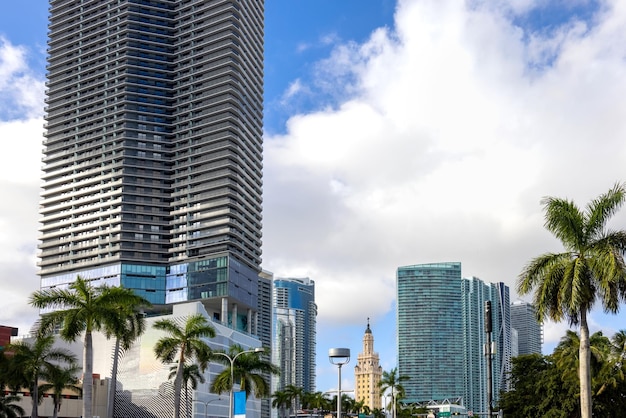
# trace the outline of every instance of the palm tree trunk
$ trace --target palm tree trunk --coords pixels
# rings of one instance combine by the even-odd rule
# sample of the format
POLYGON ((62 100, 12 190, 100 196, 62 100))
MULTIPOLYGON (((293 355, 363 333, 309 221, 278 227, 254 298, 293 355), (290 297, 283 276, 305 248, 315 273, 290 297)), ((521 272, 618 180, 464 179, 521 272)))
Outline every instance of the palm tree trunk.
POLYGON ((92 402, 93 398, 93 356, 92 335, 90 329, 85 332, 83 352, 83 399, 82 418, 93 418, 92 402))
POLYGON ((581 408, 581 418, 592 418, 591 382, 590 363, 591 354, 589 332, 586 315, 587 310, 583 308, 581 311, 580 334, 579 357, 580 398, 581 408))
POLYGON ((177 373, 174 382, 174 401, 173 418, 180 418, 180 412, 181 390, 181 384, 183 377, 183 372, 184 362, 183 351, 185 347, 181 348, 181 353, 178 364, 177 369, 177 373))
POLYGON ((115 402, 115 398, 117 379, 117 374, 118 366, 120 351, 120 339, 116 338, 113 357, 113 363, 112 368, 111 379, 108 392, 107 409, 107 418, 113 418, 114 408, 115 402))
POLYGON ((53 403, 54 410, 53 413, 53 418, 58 418, 58 412, 60 408, 60 403, 57 399, 55 394, 55 397, 53 403))
POLYGON ((31 417, 33 418, 37 418, 39 417, 38 412, 38 405, 39 401, 38 390, 38 375, 36 374, 35 373, 34 380, 32 383, 33 384, 32 395, 32 410, 31 417))

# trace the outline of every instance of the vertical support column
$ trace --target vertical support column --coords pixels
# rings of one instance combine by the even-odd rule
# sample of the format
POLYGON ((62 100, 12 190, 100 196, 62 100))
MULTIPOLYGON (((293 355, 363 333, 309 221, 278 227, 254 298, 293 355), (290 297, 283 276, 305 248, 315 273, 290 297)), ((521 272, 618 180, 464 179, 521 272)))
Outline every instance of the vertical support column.
POLYGON ((224 296, 221 300, 221 321, 222 323, 227 325, 228 323, 228 299, 224 296))
POLYGON ((249 309, 247 311, 247 332, 250 334, 252 334, 252 311, 253 310, 249 309))
POLYGON ((232 306, 231 319, 231 325, 232 329, 237 329, 237 321, 238 309, 238 305, 235 303, 234 302, 232 306))

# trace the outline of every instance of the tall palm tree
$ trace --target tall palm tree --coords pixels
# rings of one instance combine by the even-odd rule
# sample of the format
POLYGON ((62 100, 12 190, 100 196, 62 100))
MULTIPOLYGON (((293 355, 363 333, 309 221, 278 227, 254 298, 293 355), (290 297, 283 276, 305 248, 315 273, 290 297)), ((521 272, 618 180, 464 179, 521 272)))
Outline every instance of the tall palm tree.
POLYGON ((134 294, 131 289, 121 289, 128 293, 126 303, 120 307, 120 313, 119 320, 115 321, 105 330, 107 337, 115 337, 115 344, 114 348, 111 381, 108 389, 107 414, 107 418, 113 418, 115 406, 115 395, 117 387, 117 379, 119 359, 123 352, 129 350, 136 339, 144 333, 145 329, 145 315, 143 310, 151 306, 147 300, 134 294))
POLYGON ((53 362, 58 361, 66 362, 71 364, 76 362, 76 357, 70 351, 53 347, 55 340, 54 336, 50 334, 48 335, 38 335, 33 342, 21 341, 8 345, 7 350, 13 353, 12 361, 14 366, 14 372, 22 378, 25 386, 29 388, 31 392, 32 411, 30 416, 38 418, 38 406, 41 400, 39 389, 39 384, 40 376, 57 365, 53 362))
MULTIPOLYGON (((241 390, 245 391, 246 400, 253 391, 257 398, 269 397, 271 395, 269 383, 264 379, 263 374, 272 374, 277 375, 280 373, 280 369, 269 361, 264 360, 254 353, 244 353, 239 355, 244 349, 238 345, 232 345, 229 350, 229 355, 231 359, 236 357, 232 374, 235 381, 239 381, 241 390)), ((219 394, 230 391, 234 384, 231 380, 231 363, 225 356, 215 355, 213 358, 214 361, 225 364, 226 367, 215 377, 210 388, 211 392, 219 394)))
MULTIPOLYGON (((580 349, 580 338, 577 332, 571 330, 567 330, 565 336, 563 336, 554 351, 552 356, 558 369, 562 371, 561 379, 567 382, 577 382, 579 377, 577 372, 578 370, 580 349)), ((608 338, 604 336, 602 332, 598 331, 590 336, 590 343, 591 361, 590 366, 592 382, 597 381, 595 379, 606 365, 610 352, 610 342, 608 338)), ((592 384, 592 388, 595 386, 602 386, 602 382, 598 380, 597 384, 592 384)))
POLYGON ((293 385, 288 385, 283 389, 288 396, 290 401, 290 416, 293 410, 297 416, 297 410, 300 409, 300 401, 304 393, 303 388, 293 385))
POLYGON ((154 348, 155 355, 164 363, 171 363, 177 358, 178 361, 176 375, 174 381, 174 399, 173 418, 180 418, 180 395, 183 379, 184 365, 188 362, 199 361, 203 370, 211 356, 211 349, 204 339, 215 337, 215 330, 213 327, 202 314, 195 314, 187 317, 182 325, 171 319, 162 319, 155 322, 153 327, 158 330, 165 331, 167 335, 158 340, 154 348))
POLYGON ((93 418, 93 351, 92 332, 114 330, 126 312, 122 307, 126 306, 135 302, 137 296, 119 287, 99 286, 94 288, 89 281, 79 276, 67 289, 54 288, 41 290, 33 293, 30 298, 30 304, 34 307, 41 309, 51 309, 53 310, 40 316, 39 332, 45 334, 60 326, 60 335, 64 340, 73 342, 84 334, 83 345, 83 397, 82 418, 93 418))
POLYGON ((306 409, 312 409, 325 410, 329 409, 330 400, 325 393, 319 391, 312 393, 303 393, 303 404, 305 404, 306 409))
POLYGON ((80 382, 76 375, 80 372, 81 368, 77 364, 72 364, 66 367, 57 366, 47 369, 42 373, 42 377, 46 382, 39 386, 39 391, 42 393, 52 391, 52 398, 54 407, 53 418, 57 418, 62 403, 63 393, 66 389, 72 391, 78 394, 82 394, 82 389, 79 385, 80 382))
POLYGON ((384 371, 378 384, 378 386, 383 394, 388 390, 390 390, 392 397, 392 404, 393 418, 396 418, 397 406, 398 399, 404 398, 405 390, 401 382, 411 379, 407 376, 399 374, 397 367, 388 371, 384 371))
MULTIPOLYGON (((205 383, 205 378, 202 371, 197 363, 191 364, 185 364, 183 368, 183 388, 185 395, 185 403, 187 410, 186 414, 188 417, 189 413, 188 406, 189 402, 188 395, 188 388, 190 385, 193 390, 196 390, 198 386, 198 383, 205 383)), ((178 366, 179 365, 175 365, 170 368, 170 373, 167 379, 172 379, 176 377, 178 366)))
POLYGON ((570 200, 551 197, 542 198, 545 214, 545 227, 562 242, 565 251, 557 254, 547 253, 532 259, 523 269, 518 279, 517 291, 522 296, 534 290, 533 300, 539 320, 550 319, 556 322, 567 319, 571 325, 580 325, 580 346, 579 365, 581 418, 591 418, 592 410, 590 363, 591 356, 587 315, 592 309, 596 301, 600 301, 606 312, 617 313, 621 302, 626 300, 626 267, 623 257, 626 247, 626 231, 606 230, 606 224, 623 204, 626 198, 625 184, 616 184, 611 190, 588 203, 585 209, 581 210, 570 200))
POLYGON ((291 405, 291 397, 287 392, 283 391, 275 391, 272 397, 273 399, 271 404, 273 408, 279 409, 279 414, 282 418, 286 418, 288 416, 286 413, 289 409, 291 405))
POLYGON ((0 396, 0 418, 19 418, 24 416, 25 412, 21 406, 17 404, 21 398, 15 395, 7 395, 3 396, 0 396))

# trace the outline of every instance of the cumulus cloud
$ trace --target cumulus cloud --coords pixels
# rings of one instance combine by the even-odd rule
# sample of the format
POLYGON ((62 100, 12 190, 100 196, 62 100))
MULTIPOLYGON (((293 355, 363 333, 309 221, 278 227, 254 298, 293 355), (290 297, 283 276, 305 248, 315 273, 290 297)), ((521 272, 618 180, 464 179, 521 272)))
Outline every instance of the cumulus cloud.
MULTIPOLYGON (((514 1, 513 8, 491 7, 487 1, 399 1, 393 29, 377 29, 364 44, 351 42, 337 45, 329 57, 317 63, 311 87, 333 96, 324 107, 290 117, 285 134, 266 137, 265 172, 264 267, 280 276, 307 275, 316 281, 320 323, 360 323, 365 317, 385 314, 395 297, 395 271, 398 266, 439 261, 461 261, 464 276, 475 275, 486 281, 508 283, 514 299, 516 277, 529 259, 544 252, 560 250, 560 244, 544 230, 540 199, 547 195, 572 198, 582 205, 625 178, 623 167, 626 155, 625 129, 626 57, 626 5, 609 1, 595 14, 593 24, 573 18, 551 31, 533 31, 514 22, 538 4, 528 1, 514 1)), ((626 218, 622 213, 615 218, 623 228, 626 218)))
POLYGON ((43 80, 31 72, 26 62, 27 49, 13 45, 5 39, 0 38, 0 137, 4 152, 0 169, 0 189, 2 193, 0 204, 0 262, 2 272, 0 278, 5 285, 3 289, 3 309, 0 313, 0 324, 17 327, 23 333, 28 332, 37 316, 37 311, 28 305, 28 295, 39 286, 39 280, 36 274, 39 187, 40 182, 43 130, 43 107, 44 85, 43 80))

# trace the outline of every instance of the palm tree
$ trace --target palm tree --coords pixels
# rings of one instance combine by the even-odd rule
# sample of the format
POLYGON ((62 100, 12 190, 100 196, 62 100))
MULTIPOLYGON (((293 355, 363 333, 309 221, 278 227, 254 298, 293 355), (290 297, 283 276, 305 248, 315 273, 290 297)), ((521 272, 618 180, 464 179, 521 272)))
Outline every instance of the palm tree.
POLYGON ((288 385, 283 389, 288 396, 290 401, 290 416, 292 411, 294 411, 297 417, 297 412, 300 408, 300 400, 303 395, 303 388, 292 385, 288 385))
MULTIPOLYGON (((381 393, 385 393, 387 390, 391 390, 393 405, 392 403, 393 418, 396 418, 397 404, 398 399, 404 397, 405 392, 404 388, 401 383, 404 381, 409 380, 409 377, 404 375, 399 375, 397 367, 388 371, 384 371, 381 377, 381 379, 378 383, 381 393)), ((389 406, 387 408, 389 411, 389 406)))
MULTIPOLYGON (((232 345, 229 350, 229 357, 235 359, 232 373, 233 379, 240 381, 240 389, 246 392, 246 400, 253 391, 257 398, 268 397, 271 395, 269 383, 264 379, 263 374, 272 374, 277 375, 280 373, 280 369, 270 362, 262 359, 256 354, 251 352, 243 353, 243 348, 238 345, 232 345)), ((231 363, 225 356, 215 355, 212 360, 225 364, 226 366, 214 379, 210 388, 211 392, 220 394, 224 392, 229 392, 234 385, 234 381, 231 381, 231 363)))
POLYGON ((542 198, 545 214, 545 227, 562 242, 565 252, 556 254, 548 253, 536 257, 525 266, 518 279, 517 293, 524 295, 534 290, 534 303, 538 319, 542 321, 547 318, 557 322, 567 318, 570 325, 580 325, 580 348, 579 363, 581 418, 591 418, 592 411, 590 361, 591 357, 587 316, 598 299, 606 312, 617 313, 621 302, 626 299, 626 267, 623 257, 626 246, 626 231, 606 230, 606 224, 626 200, 626 190, 624 184, 616 184, 611 190, 591 201, 583 211, 570 200, 551 197, 542 198))
POLYGON ((172 319, 162 319, 155 322, 153 327, 158 330, 165 331, 167 335, 158 340, 154 348, 155 355, 164 363, 172 363, 178 355, 178 362, 176 374, 174 381, 174 399, 173 418, 180 418, 180 395, 183 378, 184 366, 188 360, 190 362, 196 360, 200 362, 201 369, 204 370, 208 361, 211 357, 211 349, 203 338, 211 338, 215 337, 215 329, 210 325, 205 317, 201 314, 196 314, 188 316, 185 320, 184 324, 180 325, 172 319))
POLYGON ((285 407, 291 407, 291 400, 290 396, 287 392, 283 391, 275 391, 271 398, 273 398, 272 403, 272 407, 279 409, 280 415, 284 418, 287 416, 285 413, 288 408, 285 407))
POLYGON ((80 367, 75 364, 70 364, 69 366, 65 367, 56 366, 48 369, 42 374, 42 378, 46 381, 39 388, 40 393, 52 391, 52 398, 54 406, 53 418, 57 418, 61 405, 64 391, 69 390, 79 394, 83 392, 79 385, 80 381, 76 376, 80 371, 80 367))
POLYGON ((322 392, 317 391, 313 393, 303 393, 303 403, 306 409, 312 409, 325 410, 329 409, 330 399, 322 392))
MULTIPOLYGON (((578 333, 571 330, 567 330, 565 336, 563 336, 554 351, 552 356, 558 369, 562 371, 561 377, 563 381, 578 383, 578 371, 580 347, 580 339, 578 333)), ((608 338, 603 335, 600 330, 590 336, 590 342, 591 360, 590 367, 592 379, 592 387, 600 387, 601 391, 605 380, 603 376, 599 376, 601 371, 608 365, 608 358, 610 354, 610 342, 608 338)))
POLYGON ((115 342, 111 379, 108 390, 107 411, 108 418, 113 418, 115 406, 115 395, 117 387, 117 379, 119 359, 122 353, 130 349, 135 340, 145 332, 145 316, 143 309, 152 306, 147 300, 134 294, 131 289, 121 289, 128 293, 126 304, 120 307, 120 316, 118 321, 115 321, 105 330, 107 337, 115 336, 115 342))
POLYGON ((6 395, 4 396, 0 396, 0 418, 18 418, 24 416, 25 412, 23 408, 15 403, 20 401, 21 397, 14 395, 6 395))
POLYGON ((43 309, 53 309, 53 311, 40 316, 39 332, 45 334, 60 326, 60 336, 66 341, 76 341, 84 332, 83 347, 83 407, 82 414, 83 418, 93 418, 93 342, 92 333, 96 331, 106 332, 117 328, 127 312, 124 307, 136 303, 137 296, 120 287, 110 287, 105 285, 96 287, 92 286, 89 281, 78 276, 74 282, 70 284, 68 289, 45 289, 33 293, 30 298, 30 304, 36 308, 43 309))
MULTIPOLYGON (((197 363, 191 364, 185 364, 183 368, 183 387, 185 395, 185 404, 188 408, 189 401, 188 396, 188 386, 190 385, 193 390, 197 390, 198 383, 205 383, 205 378, 202 371, 197 363)), ((170 373, 167 379, 172 379, 176 377, 178 367, 179 366, 175 365, 170 368, 170 373)), ((187 416, 189 415, 187 408, 187 416)))
POLYGON ((13 353, 12 361, 14 366, 14 371, 22 380, 25 386, 29 388, 31 392, 32 411, 31 416, 38 417, 38 406, 41 400, 38 386, 39 382, 40 376, 51 369, 56 366, 52 361, 63 361, 71 364, 76 362, 76 358, 70 351, 63 349, 53 348, 55 340, 54 335, 38 335, 32 343, 21 341, 8 345, 7 350, 13 353))

